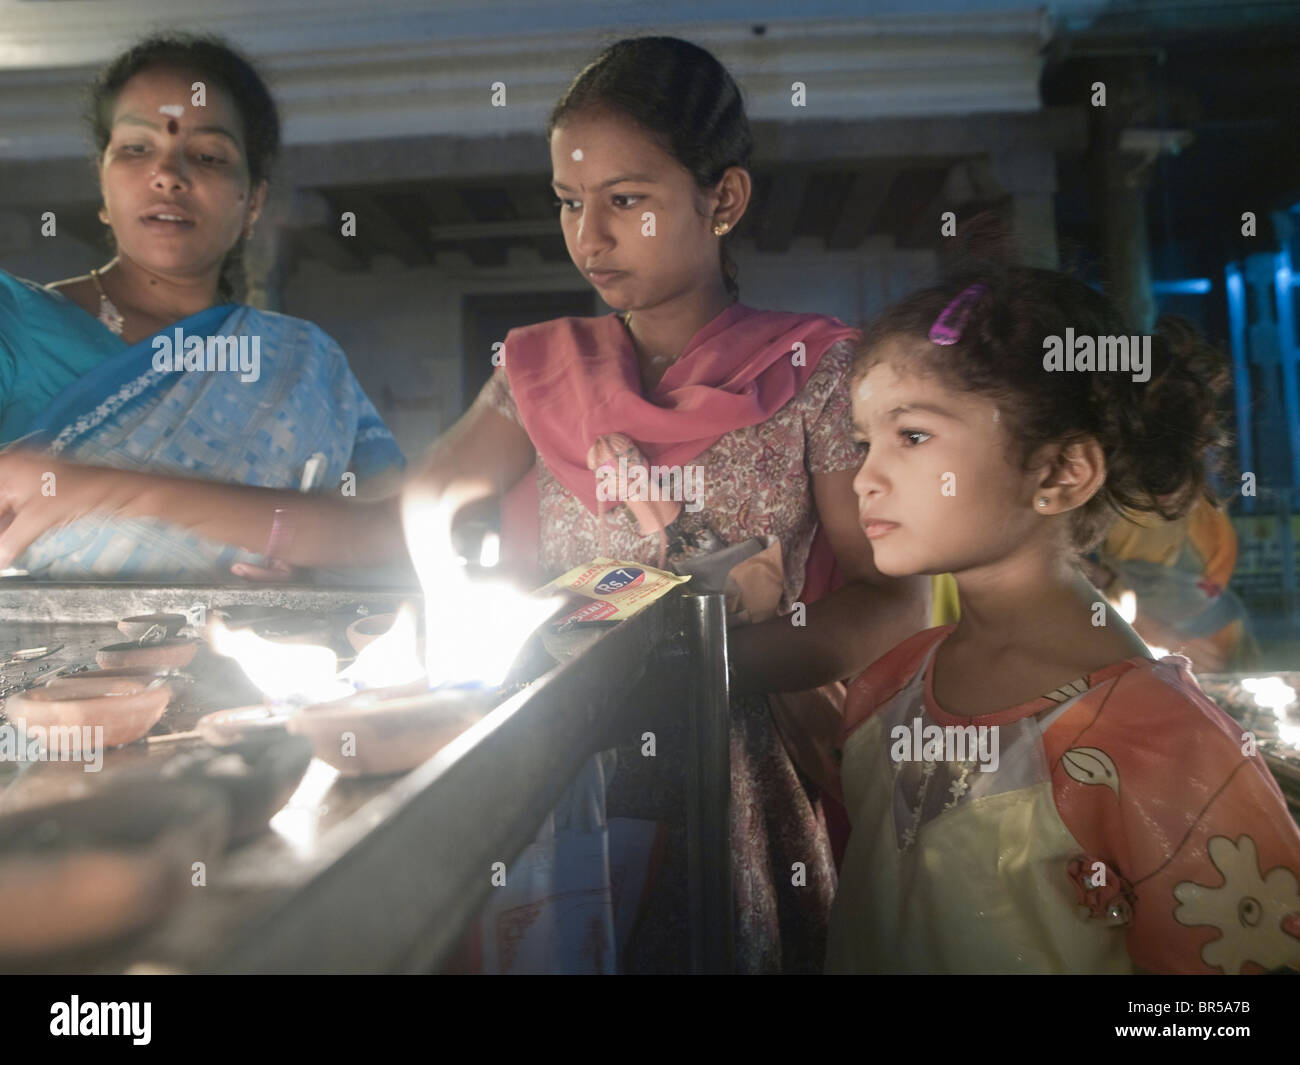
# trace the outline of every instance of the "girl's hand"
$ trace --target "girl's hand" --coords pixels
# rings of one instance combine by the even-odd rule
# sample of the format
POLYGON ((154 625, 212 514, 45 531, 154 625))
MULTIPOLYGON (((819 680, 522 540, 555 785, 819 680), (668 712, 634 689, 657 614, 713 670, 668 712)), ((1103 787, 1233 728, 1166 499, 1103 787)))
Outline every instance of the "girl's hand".
POLYGON ((45 532, 92 513, 111 514, 123 511, 135 494, 135 476, 127 471, 67 463, 32 451, 11 450, 0 452, 0 568, 7 567, 45 532))

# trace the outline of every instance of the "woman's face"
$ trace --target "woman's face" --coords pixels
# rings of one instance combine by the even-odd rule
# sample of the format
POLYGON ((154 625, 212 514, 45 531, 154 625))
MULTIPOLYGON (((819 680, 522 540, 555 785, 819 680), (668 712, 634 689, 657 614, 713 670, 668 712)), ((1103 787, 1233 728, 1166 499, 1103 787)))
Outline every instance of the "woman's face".
POLYGON ((629 311, 648 310, 708 284, 721 284, 718 238, 711 232, 716 197, 701 191, 691 174, 630 120, 600 112, 576 115, 554 130, 550 141, 554 189, 559 200, 562 228, 571 259, 610 307, 629 311))
POLYGON ((101 192, 120 255, 157 274, 187 279, 219 272, 223 259, 260 212, 266 189, 265 182, 251 190, 242 127, 231 98, 215 85, 206 85, 206 106, 192 106, 192 84, 202 78, 169 68, 154 68, 133 76, 118 94, 111 117, 111 139, 100 161, 101 192))

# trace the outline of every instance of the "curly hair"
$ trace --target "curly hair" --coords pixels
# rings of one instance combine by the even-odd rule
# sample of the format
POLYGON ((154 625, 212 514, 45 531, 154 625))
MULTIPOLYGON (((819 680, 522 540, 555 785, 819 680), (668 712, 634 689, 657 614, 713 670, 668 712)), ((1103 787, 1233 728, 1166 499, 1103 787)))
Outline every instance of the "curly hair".
POLYGON ((1104 484, 1087 502, 1070 512, 1072 545, 1080 554, 1097 545, 1122 509, 1157 513, 1167 521, 1182 517, 1200 495, 1216 503, 1210 481, 1214 468, 1211 452, 1229 443, 1220 421, 1219 404, 1231 381, 1227 361, 1185 318, 1162 316, 1151 338, 1150 378, 1143 382, 1118 372, 1049 372, 1044 366, 1045 340, 1073 330, 1077 336, 1127 336, 1133 333, 1112 300, 1062 272, 1021 266, 967 266, 949 280, 918 292, 889 307, 864 329, 854 370, 855 380, 881 360, 881 342, 891 338, 927 340, 931 326, 956 296, 975 283, 984 286, 955 345, 913 343, 900 346, 907 370, 932 375, 956 390, 985 395, 997 403, 1013 454, 1026 471, 1032 457, 1046 445, 1074 443, 1090 436, 1098 442, 1107 464, 1104 484))

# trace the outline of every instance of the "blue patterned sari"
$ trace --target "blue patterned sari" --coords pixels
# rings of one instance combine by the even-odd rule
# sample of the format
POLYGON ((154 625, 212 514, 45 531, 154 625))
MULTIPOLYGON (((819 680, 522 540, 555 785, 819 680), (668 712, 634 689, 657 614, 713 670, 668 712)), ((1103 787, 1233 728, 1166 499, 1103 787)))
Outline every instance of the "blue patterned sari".
MULTIPOLYGON (((209 308, 129 347, 60 295, 20 281, 28 293, 13 288, 16 280, 0 273, 11 299, 16 291, 43 316, 41 337, 32 339, 30 353, 0 312, 0 352, 26 371, 36 356, 75 344, 101 347, 100 360, 64 389, 39 413, 5 418, 6 437, 23 436, 23 447, 40 447, 67 461, 280 489, 298 489, 309 460, 316 456, 315 491, 340 492, 350 471, 359 482, 405 465, 396 442, 351 372, 341 348, 315 324, 233 303, 209 308)), ((190 534, 162 520, 89 517, 43 534, 13 565, 39 577, 53 579, 227 580, 232 562, 263 563, 262 557, 190 534)), ((18 324, 33 326, 31 307, 18 324)))

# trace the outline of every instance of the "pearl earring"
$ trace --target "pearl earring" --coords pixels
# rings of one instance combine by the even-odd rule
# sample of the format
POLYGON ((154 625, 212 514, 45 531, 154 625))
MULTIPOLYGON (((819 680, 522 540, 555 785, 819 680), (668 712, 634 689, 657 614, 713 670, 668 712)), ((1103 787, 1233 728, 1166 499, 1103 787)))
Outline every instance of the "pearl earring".
POLYGON ((1039 497, 1037 501, 1037 506, 1041 508, 1047 506, 1049 502, 1048 497, 1039 497))

